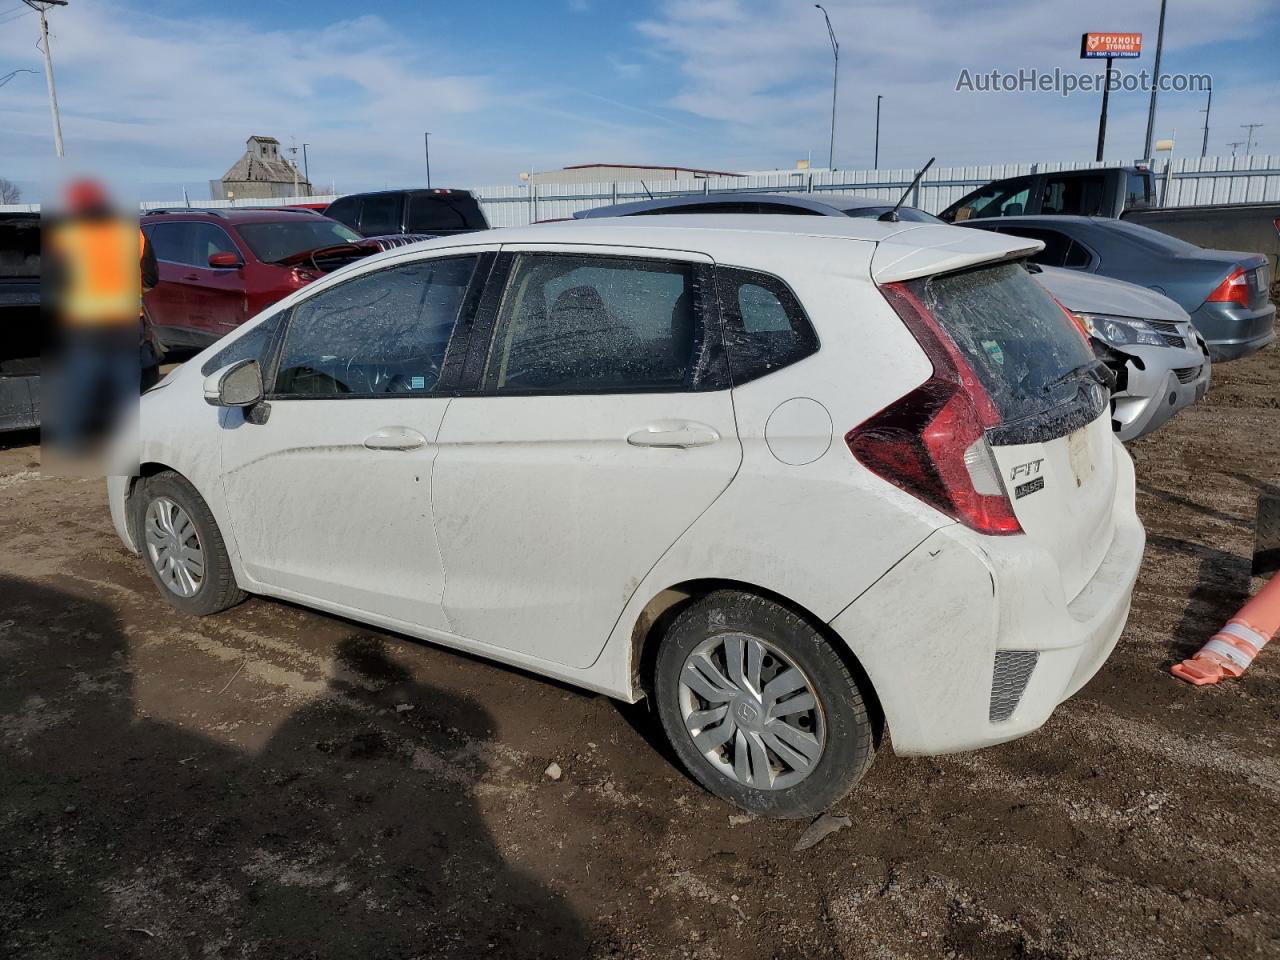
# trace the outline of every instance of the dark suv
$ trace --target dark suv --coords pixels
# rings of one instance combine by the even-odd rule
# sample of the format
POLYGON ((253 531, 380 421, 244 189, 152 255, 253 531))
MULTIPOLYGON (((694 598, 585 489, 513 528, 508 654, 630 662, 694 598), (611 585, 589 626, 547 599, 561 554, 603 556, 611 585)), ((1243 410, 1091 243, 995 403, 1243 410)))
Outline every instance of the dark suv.
POLYGON ((475 197, 467 190, 435 188, 382 191, 348 195, 335 200, 325 211, 325 215, 342 223, 366 237, 402 234, 429 236, 446 236, 488 229, 489 225, 475 197))
POLYGON ((332 269, 379 249, 346 226, 313 211, 260 210, 228 208, 152 211, 141 218, 141 226, 156 254, 161 282, 143 298, 157 337, 165 348, 203 348, 254 315, 332 269))

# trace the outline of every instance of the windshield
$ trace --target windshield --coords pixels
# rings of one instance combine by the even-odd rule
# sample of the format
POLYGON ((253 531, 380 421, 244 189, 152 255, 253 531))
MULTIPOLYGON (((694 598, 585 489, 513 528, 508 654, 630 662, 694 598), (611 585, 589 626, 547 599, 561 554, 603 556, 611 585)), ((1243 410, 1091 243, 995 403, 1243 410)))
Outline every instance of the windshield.
POLYGON ((1087 380, 1095 357, 1085 338, 1058 305, 1020 263, 1008 263, 911 282, 922 293, 922 301, 968 359, 1006 423, 1041 415, 1076 395, 1082 380, 1087 380))
POLYGON ((359 242, 362 238, 358 233, 335 221, 317 216, 304 218, 292 218, 287 221, 243 223, 237 225, 238 232, 260 261, 268 263, 277 262, 296 254, 339 244, 359 242))
MULTIPOLYGON (((898 217, 900 221, 942 224, 946 223, 938 217, 916 208, 904 206, 898 209, 898 217)), ((847 209, 843 211, 848 217, 874 219, 892 210, 892 205, 863 206, 847 209)))

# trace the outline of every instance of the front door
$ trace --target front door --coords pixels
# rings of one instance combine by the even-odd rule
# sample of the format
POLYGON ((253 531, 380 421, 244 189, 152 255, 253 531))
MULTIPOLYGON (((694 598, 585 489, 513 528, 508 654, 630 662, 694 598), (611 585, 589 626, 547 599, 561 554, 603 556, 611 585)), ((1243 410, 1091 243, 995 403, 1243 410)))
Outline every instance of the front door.
POLYGON ((223 411, 222 470, 234 535, 247 573, 257 581, 335 610, 371 613, 408 624, 448 630, 441 606, 444 578, 431 515, 431 486, 437 436, 449 400, 439 392, 446 351, 480 257, 472 255, 406 261, 326 288, 291 308, 263 423, 248 422, 237 410, 223 411))
POLYGON ((717 328, 703 319, 710 261, 694 255, 631 251, 561 252, 537 247, 506 255, 497 272, 510 269, 501 304, 488 303, 480 315, 492 318, 492 337, 484 337, 479 323, 467 369, 483 369, 472 394, 453 399, 440 432, 432 487, 437 536, 447 574, 444 607, 454 633, 466 638, 580 669, 594 662, 632 593, 661 556, 723 492, 739 467, 741 453, 717 328))
POLYGON ((243 260, 244 256, 224 229, 210 222, 191 223, 193 256, 185 280, 189 319, 193 327, 211 339, 217 339, 234 329, 247 318, 247 310, 243 267, 209 267, 208 257, 215 253, 232 253, 243 260))

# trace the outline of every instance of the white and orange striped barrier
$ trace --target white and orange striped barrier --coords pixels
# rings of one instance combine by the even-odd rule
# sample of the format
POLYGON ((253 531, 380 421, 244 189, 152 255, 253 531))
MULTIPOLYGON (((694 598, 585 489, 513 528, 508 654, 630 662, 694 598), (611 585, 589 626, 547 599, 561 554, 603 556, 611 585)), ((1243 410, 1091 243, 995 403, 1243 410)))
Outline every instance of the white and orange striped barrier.
POLYGON ((1262 649, 1280 629, 1280 574, 1270 580, 1235 616, 1198 651, 1194 657, 1172 667, 1173 675, 1196 685, 1214 684, 1226 677, 1239 677, 1262 649))

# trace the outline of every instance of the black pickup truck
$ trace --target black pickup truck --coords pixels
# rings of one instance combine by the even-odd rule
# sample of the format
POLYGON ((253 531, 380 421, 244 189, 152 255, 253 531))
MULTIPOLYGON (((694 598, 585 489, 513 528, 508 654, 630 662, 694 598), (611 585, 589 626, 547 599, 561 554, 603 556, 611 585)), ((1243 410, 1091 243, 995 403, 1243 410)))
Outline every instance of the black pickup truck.
POLYGON ((39 367, 41 350, 40 285, 40 219, 38 213, 0 213, 0 329, 3 333, 0 337, 0 431, 36 427, 39 422, 39 367))
POLYGON ((1038 173, 993 181, 967 194, 938 215, 948 222, 990 217, 1074 215, 1125 219, 1203 247, 1263 253, 1271 261, 1272 299, 1280 302, 1280 202, 1218 204, 1163 208, 1156 205, 1160 192, 1159 176, 1146 165, 1038 173))

